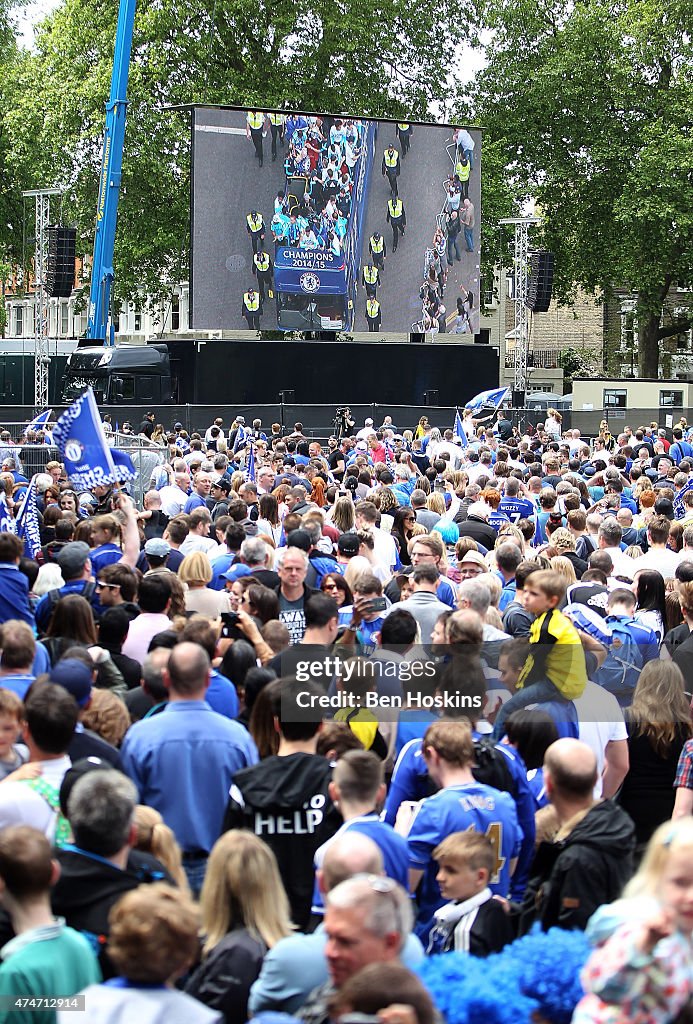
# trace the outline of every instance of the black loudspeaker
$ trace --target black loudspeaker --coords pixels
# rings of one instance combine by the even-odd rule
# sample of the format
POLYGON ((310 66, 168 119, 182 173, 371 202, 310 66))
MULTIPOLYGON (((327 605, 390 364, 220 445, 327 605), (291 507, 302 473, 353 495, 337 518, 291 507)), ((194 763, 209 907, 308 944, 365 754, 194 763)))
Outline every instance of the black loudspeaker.
POLYGON ((474 336, 474 344, 490 344, 490 329, 480 329, 479 333, 474 336))
POLYGON ((49 297, 68 298, 74 289, 75 275, 76 243, 76 229, 63 227, 58 225, 53 225, 48 227, 48 256, 46 278, 46 290, 49 297))
POLYGON ((429 390, 424 392, 424 404, 427 406, 437 406, 439 403, 439 390, 429 390))
POLYGON ((525 400, 525 392, 521 390, 512 390, 512 407, 515 409, 520 409, 524 408, 525 400))
POLYGON ((295 390, 284 390, 279 393, 279 399, 282 404, 294 404, 295 400, 295 390))
POLYGON ((536 251, 531 254, 530 261, 530 272, 526 305, 532 312, 539 313, 548 311, 551 300, 554 268, 554 254, 548 251, 536 251))

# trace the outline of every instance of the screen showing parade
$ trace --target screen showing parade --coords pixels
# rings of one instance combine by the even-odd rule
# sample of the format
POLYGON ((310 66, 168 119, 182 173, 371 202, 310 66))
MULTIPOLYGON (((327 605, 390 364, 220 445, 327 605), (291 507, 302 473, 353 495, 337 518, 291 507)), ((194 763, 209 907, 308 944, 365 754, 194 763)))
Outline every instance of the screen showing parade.
POLYGON ((193 112, 193 143, 191 327, 203 330, 333 331, 355 333, 478 334, 481 133, 476 129, 337 116, 196 106, 193 112))

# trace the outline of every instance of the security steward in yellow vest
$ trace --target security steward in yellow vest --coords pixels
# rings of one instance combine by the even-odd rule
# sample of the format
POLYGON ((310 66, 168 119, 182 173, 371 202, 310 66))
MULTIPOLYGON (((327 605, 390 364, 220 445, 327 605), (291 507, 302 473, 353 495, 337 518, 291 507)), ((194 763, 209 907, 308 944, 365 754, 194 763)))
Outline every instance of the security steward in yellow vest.
POLYGON ((399 233, 404 238, 406 222, 406 215, 401 198, 389 198, 387 205, 387 221, 391 223, 393 234, 393 242, 392 249, 393 253, 397 251, 399 233))
POLYGON ((261 250, 265 235, 265 226, 262 214, 253 209, 246 217, 247 231, 250 237, 253 251, 254 254, 261 250))
POLYGON ((241 312, 246 319, 250 330, 259 330, 263 304, 259 293, 251 286, 243 296, 241 312))
POLYGON ((380 328, 381 320, 381 307, 379 301, 375 297, 366 299, 366 318, 369 332, 375 332, 380 328))
POLYGON ((378 267, 372 263, 365 264, 362 270, 362 282, 365 289, 367 298, 373 298, 376 296, 378 284, 380 283, 380 276, 378 267))
POLYGON ((372 261, 379 270, 384 270, 384 261, 386 257, 386 249, 384 237, 378 231, 374 231, 369 240, 369 251, 372 257, 372 261))
POLYGON ((261 302, 264 302, 267 294, 271 289, 272 285, 272 262, 271 258, 267 252, 261 250, 253 255, 253 273, 257 279, 261 302))
POLYGON ((383 176, 387 176, 393 198, 397 196, 398 192, 397 180, 400 173, 400 160, 399 153, 391 143, 384 152, 381 170, 383 176))
POLYGON ((467 157, 462 155, 455 165, 455 177, 460 182, 462 199, 469 198, 469 182, 471 170, 471 166, 467 157))
POLYGON ((276 161, 277 155, 277 141, 278 137, 283 147, 284 141, 284 133, 285 115, 279 114, 271 113, 267 115, 270 127, 271 137, 271 144, 272 162, 276 161))
POLYGON ((410 148, 411 142, 411 138, 413 134, 413 129, 411 125, 407 123, 397 123, 396 132, 398 138, 401 146, 401 155, 403 160, 410 148))
POLYGON ((263 131, 265 116, 264 112, 252 111, 248 111, 246 119, 247 126, 247 130, 254 145, 255 151, 255 155, 259 160, 259 166, 263 167, 263 131))

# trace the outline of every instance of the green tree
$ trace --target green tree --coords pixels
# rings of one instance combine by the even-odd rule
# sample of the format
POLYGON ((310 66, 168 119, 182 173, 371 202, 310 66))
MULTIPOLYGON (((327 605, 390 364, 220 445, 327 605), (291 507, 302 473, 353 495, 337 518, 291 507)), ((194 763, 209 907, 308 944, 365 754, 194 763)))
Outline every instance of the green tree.
POLYGON ((487 49, 488 64, 474 85, 477 119, 488 126, 489 140, 503 145, 506 178, 534 195, 544 220, 542 230, 532 238, 556 252, 555 287, 560 300, 569 301, 577 284, 595 293, 611 284, 626 287, 637 295, 639 370, 643 376, 657 376, 660 342, 690 327, 689 320, 666 313, 666 301, 673 284, 693 280, 693 217, 690 200, 693 177, 693 142, 690 117, 693 98, 691 69, 690 6, 682 0, 505 0, 488 0, 483 17, 492 37, 487 49))
MULTIPOLYGON (((135 20, 124 160, 114 263, 116 300, 133 297, 139 285, 157 299, 187 274, 189 242, 189 125, 186 115, 161 110, 166 105, 200 102, 266 106, 292 105, 306 109, 422 117, 438 94, 463 32, 454 0, 445 0, 414 15, 406 0, 395 0, 378 10, 364 0, 316 0, 280 0, 248 4, 239 0, 161 0, 140 6, 135 20)), ((118 6, 91 0, 67 0, 44 21, 37 35, 37 53, 25 54, 12 75, 13 105, 5 116, 14 151, 13 173, 25 188, 40 184, 65 186, 63 217, 78 224, 81 250, 91 252, 104 119, 104 104, 108 98, 118 6)))

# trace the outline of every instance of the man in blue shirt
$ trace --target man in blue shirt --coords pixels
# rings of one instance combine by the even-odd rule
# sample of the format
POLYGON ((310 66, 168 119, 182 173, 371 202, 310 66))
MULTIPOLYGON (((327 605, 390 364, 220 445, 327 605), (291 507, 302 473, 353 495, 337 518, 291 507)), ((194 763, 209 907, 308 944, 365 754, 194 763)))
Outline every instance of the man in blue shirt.
POLYGON ((233 774, 257 762, 257 750, 247 731, 240 725, 214 712, 205 699, 210 680, 210 660, 203 648, 195 643, 181 642, 172 652, 162 678, 169 692, 169 703, 160 714, 134 724, 127 733, 122 748, 123 767, 138 787, 141 802, 157 809, 174 832, 183 852, 183 864, 193 892, 199 892, 204 876, 208 854, 220 834, 233 774))
POLYGON ((504 495, 498 507, 498 511, 506 515, 513 524, 524 518, 531 518, 537 509, 533 502, 526 498, 520 497, 520 481, 515 477, 508 477, 505 482, 504 495))
MULTIPOLYGON (((332 843, 349 831, 362 833, 374 841, 383 856, 384 874, 408 889, 408 849, 406 840, 388 824, 380 820, 379 809, 385 797, 383 762, 370 750, 350 750, 338 760, 329 789, 329 796, 344 818, 344 823, 331 839, 317 849, 314 859, 316 871, 322 868, 326 853, 332 843)), ((313 900, 312 913, 323 915, 324 905, 316 877, 313 900)))
POLYGON ((436 880, 437 868, 431 853, 440 841, 450 834, 471 829, 487 835, 493 845, 496 857, 495 870, 488 883, 495 895, 508 896, 510 889, 510 881, 520 849, 522 837, 514 801, 510 795, 475 781, 472 771, 475 757, 471 726, 465 721, 442 720, 429 726, 422 742, 423 755, 432 781, 440 788, 438 793, 423 800, 416 811, 408 835, 410 878, 410 888, 413 893, 421 885, 417 896, 419 907, 416 931, 420 938, 426 935, 434 912, 445 903, 436 880))
POLYGON ((194 488, 186 503, 184 510, 186 515, 190 514, 195 508, 202 507, 208 507, 207 502, 211 490, 212 480, 210 474, 199 471, 195 476, 194 481, 194 488))

